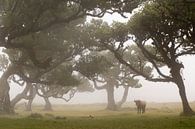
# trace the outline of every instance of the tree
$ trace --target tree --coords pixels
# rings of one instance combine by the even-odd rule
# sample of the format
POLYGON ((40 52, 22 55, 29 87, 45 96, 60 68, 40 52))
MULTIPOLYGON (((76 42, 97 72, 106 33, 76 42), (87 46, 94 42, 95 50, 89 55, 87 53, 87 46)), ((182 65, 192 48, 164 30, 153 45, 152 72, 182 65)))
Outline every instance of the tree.
MULTIPOLYGON (((23 84, 22 86, 25 87, 23 91, 15 96, 11 101, 11 106, 13 110, 14 108, 18 102, 22 100, 23 99, 28 100, 28 104, 26 106, 26 110, 31 110, 31 106, 27 106, 29 105, 30 105, 30 104, 34 98, 36 94, 36 91, 35 93, 33 87, 31 83, 28 83, 24 86, 23 84)), ((17 82, 19 81, 14 81, 17 82)))
POLYGON ((106 56, 110 63, 111 61, 113 62, 111 67, 110 67, 104 72, 93 78, 94 85, 97 90, 106 90, 107 94, 107 109, 110 110, 115 110, 120 109, 123 103, 126 102, 127 97, 128 95, 129 87, 136 88, 140 88, 141 86, 138 79, 134 79, 134 77, 129 70, 127 70, 126 66, 122 65, 115 59, 114 58, 112 54, 108 52, 107 54, 105 53, 104 52, 104 56, 106 56), (117 103, 116 104, 114 93, 115 88, 120 88, 118 87, 122 87, 124 88, 124 92, 122 97, 120 101, 117 103))
POLYGON ((41 61, 36 58, 36 54, 32 48, 38 43, 33 44, 29 42, 22 43, 18 42, 18 38, 24 37, 31 34, 44 31, 53 27, 57 25, 70 23, 78 19, 83 18, 87 15, 92 16, 98 17, 102 17, 106 13, 112 13, 116 12, 121 14, 122 16, 124 12, 129 12, 133 9, 137 7, 137 5, 142 1, 138 0, 129 1, 117 0, 118 1, 113 0, 103 1, 99 0, 95 0, 92 2, 88 0, 38 0, 34 1, 34 0, 27 1, 23 0, 19 1, 15 0, 0 0, 0 15, 1 20, 0 24, 1 28, 0 35, 0 46, 4 47, 8 49, 14 49, 14 48, 27 50, 29 56, 32 61, 36 66, 44 68, 48 66, 50 61, 48 61, 49 57, 44 61, 41 61))
MULTIPOLYGON (((49 111, 53 110, 52 109, 52 105, 50 101, 49 102, 49 98, 54 97, 52 98, 60 99, 64 100, 66 102, 70 101, 74 96, 77 92, 93 92, 94 90, 89 82, 85 77, 81 77, 81 76, 77 74, 78 75, 74 75, 75 79, 76 77, 78 81, 79 79, 79 85, 77 86, 58 86, 54 89, 55 88, 50 89, 51 86, 36 84, 27 83, 26 85, 21 85, 24 87, 25 87, 23 91, 17 95, 16 96, 16 97, 11 100, 11 106, 14 110, 14 108, 18 102, 19 102, 23 99, 27 100, 27 103, 25 103, 26 111, 32 111, 32 103, 36 95, 37 95, 43 98, 45 102, 45 105, 44 110, 49 111)), ((14 82, 18 83, 18 80, 15 80, 14 82)), ((11 80, 13 81, 13 79, 11 80)), ((21 79, 20 81, 22 81, 21 79)))
MULTIPOLYGON (((93 81, 95 89, 100 90, 106 90, 107 94, 107 109, 110 110, 115 110, 119 109, 126 100, 127 98, 129 87, 137 88, 141 87, 141 84, 138 83, 139 80, 138 79, 134 79, 135 75, 132 74, 131 71, 127 70, 127 67, 121 64, 115 59, 111 53, 107 51, 102 51, 104 52, 97 52, 91 53, 79 61, 83 61, 76 65, 80 70, 79 72, 86 76, 91 80, 93 81), (117 103, 115 102, 114 93, 114 89, 119 87, 124 87, 124 93, 121 100, 117 103), (100 73, 95 72, 93 72, 97 74, 90 74, 91 71, 94 71, 98 69, 102 69, 100 73), (88 61, 90 60, 94 60, 94 57, 92 56, 95 56, 97 61, 88 61)), ((129 49, 129 51, 133 51, 135 49, 129 49)))
MULTIPOLYGON (((44 97, 47 103, 47 98, 50 97, 61 98, 70 91, 70 95, 68 99, 63 98, 68 101, 75 95, 76 91, 80 91, 82 88, 80 86, 78 90, 72 87, 78 86, 82 79, 77 79, 71 75, 75 69, 74 68, 75 56, 82 56, 83 51, 86 49, 85 42, 81 40, 82 32, 77 30, 83 30, 79 28, 81 28, 84 21, 80 19, 76 22, 67 26, 61 26, 54 29, 42 32, 29 36, 19 39, 24 42, 26 41, 31 42, 36 42, 40 45, 33 48, 36 53, 36 58, 43 59, 49 56, 53 58, 49 68, 43 69, 38 67, 30 60, 28 55, 27 55, 25 50, 21 51, 17 49, 15 50, 6 49, 4 51, 9 57, 11 63, 16 71, 10 74, 13 78, 12 80, 22 86, 23 86, 25 82, 29 84, 39 84, 33 86, 36 90, 38 95, 44 97), (14 79, 15 75, 14 74, 18 75, 18 80, 14 79), (40 94, 39 91, 40 91, 45 94, 40 94), (23 83, 19 84, 21 80, 23 83), (54 41, 57 44, 53 44, 54 41)), ((31 104, 34 97, 29 97, 28 93, 31 93, 32 87, 27 85, 23 92, 17 96, 17 99, 13 101, 12 108, 19 101, 23 98, 29 99, 28 108, 31 104)), ((88 85, 87 84, 83 89, 84 90, 88 85)), ((34 93, 31 95, 34 96, 34 93)))
MULTIPOLYGON (((41 38, 47 35, 51 41, 55 42, 58 36, 56 37, 52 37, 53 35, 47 32, 57 27, 58 28, 62 27, 63 28, 69 23, 73 23, 79 19, 81 19, 88 15, 89 16, 102 17, 106 13, 112 13, 117 12, 124 16, 123 13, 125 12, 129 12, 137 6, 137 5, 143 1, 139 1, 141 0, 125 1, 121 0, 117 1, 113 0, 105 1, 96 0, 92 2, 88 0, 71 0, 73 1, 61 0, 38 0, 34 1, 34 0, 27 1, 23 0, 19 1, 15 0, 0 0, 0 46, 10 50, 15 50, 19 52, 22 57, 20 58, 23 62, 23 58, 34 65, 33 68, 37 67, 43 69, 49 69, 51 64, 57 63, 55 59, 56 58, 52 52, 59 52, 55 49, 51 49, 52 45, 54 48, 59 47, 58 44, 53 44, 47 45, 41 38), (47 50, 52 50, 50 54, 47 50)), ((28 72, 24 72, 21 67, 20 70, 15 72, 26 81, 31 82, 36 82, 43 83, 42 81, 30 78, 26 76, 28 72)), ((14 64, 15 68, 21 65, 14 64)), ((69 53, 63 53, 70 57, 69 53)), ((5 92, 2 87, 2 94, 5 92)), ((77 49, 73 51, 78 52, 77 49)), ((3 85, 7 88, 8 86, 3 85)), ((4 79, 8 78, 8 76, 5 78, 4 79)), ((67 50, 69 49, 67 46, 67 50)), ((65 52, 67 51, 63 49, 65 52)))
MULTIPOLYGON (((28 52, 25 50, 15 49, 13 50, 9 49, 5 49, 4 52, 8 55, 10 62, 8 69, 4 72, 2 77, 2 81, 5 81, 5 83, 1 83, 2 87, 6 87, 5 88, 1 88, 2 92, 2 97, 6 95, 4 93, 9 94, 9 86, 7 82, 9 77, 15 75, 13 74, 18 75, 20 79, 14 81, 19 83, 20 85, 20 82, 18 81, 23 80, 24 82, 31 83, 35 83, 47 85, 47 86, 52 85, 66 85, 64 86, 73 85, 71 86, 77 85, 78 81, 71 76, 73 75, 71 75, 73 71, 71 64, 72 60, 73 62, 75 57, 85 49, 83 45, 82 46, 83 42, 79 42, 78 43, 79 39, 75 38, 73 34, 71 37, 71 33, 78 34, 80 33, 73 27, 79 27, 77 25, 85 21, 83 20, 79 20, 79 22, 75 22, 74 24, 70 24, 69 27, 71 27, 71 32, 67 26, 63 28, 62 27, 57 27, 54 29, 42 32, 32 35, 20 38, 20 42, 31 42, 31 43, 35 42, 40 43, 39 46, 34 47, 33 49, 36 53, 36 57, 40 59, 41 60, 43 60, 49 56, 53 58, 53 62, 49 64, 52 65, 46 69, 43 69, 36 66, 29 58, 28 52), (56 68, 61 72, 51 72, 56 70, 56 68), (52 43, 54 42, 58 43, 55 45, 52 43), (3 90, 6 89, 8 90, 3 90)), ((9 109, 7 104, 6 109, 9 109)), ((4 99, 2 100, 6 100, 8 99, 4 99)))
MULTIPOLYGON (((69 51, 71 46, 69 43, 69 47, 64 47, 63 41, 58 44, 57 45, 56 41, 60 32, 54 36, 50 30, 57 30, 53 28, 63 28, 70 23, 73 23, 80 19, 82 19, 88 15, 89 16, 102 17, 106 13, 112 13, 116 12, 121 14, 122 16, 124 12, 129 12, 138 5, 142 1, 138 0, 129 1, 117 0, 118 1, 112 0, 106 1, 96 0, 92 2, 88 0, 56 0, 32 0, 28 1, 24 0, 0 0, 0 46, 10 50, 14 51, 21 56, 18 64, 14 63, 11 64, 10 67, 2 78, 1 89, 0 93, 1 105, 5 100, 9 100, 8 94, 9 90, 7 82, 8 77, 12 74, 17 74, 24 80, 31 83, 35 82, 38 83, 47 83, 40 80, 40 75, 37 75, 30 78, 28 77, 30 73, 26 72, 27 68, 20 67, 22 62, 26 62, 22 65, 26 66, 27 65, 34 68, 38 67, 40 69, 32 72, 31 69, 31 74, 39 71, 42 75, 44 69, 51 69, 63 60, 68 60, 68 57, 74 53, 70 52, 81 52, 77 49, 74 49, 74 51, 69 51), (64 59, 59 60, 54 56, 59 50, 65 52, 63 58, 64 59), (42 39, 42 37, 46 37, 50 40, 50 44, 48 45, 45 39, 42 39), (4 96, 7 95, 7 97, 4 96)), ((76 36, 77 32, 74 36, 76 36)), ((76 37, 78 40, 80 39, 76 37)))
POLYGON ((9 62, 6 55, 4 54, 3 53, 0 57, 1 57, 0 60, 1 58, 1 62, 0 67, 2 72, 3 70, 3 73, 0 79, 0 90, 1 88, 0 93, 0 114, 4 113, 5 112, 9 114, 13 113, 13 111, 10 106, 10 101, 9 90, 10 88, 8 83, 7 80, 12 73, 15 72, 15 71, 11 65, 9 65, 9 62))
POLYGON ((193 14, 191 9, 190 11, 188 7, 183 1, 165 1, 163 2, 157 1, 151 4, 147 4, 143 10, 144 13, 140 13, 136 14, 130 22, 130 33, 134 34, 136 38, 136 43, 142 51, 147 59, 155 66, 157 66, 155 62, 160 62, 167 66, 170 70, 170 74, 168 76, 162 71, 156 67, 158 74, 164 79, 166 79, 176 84, 179 90, 179 93, 181 97, 183 108, 183 113, 187 115, 194 113, 190 107, 186 96, 185 85, 182 78, 181 69, 184 68, 182 61, 178 58, 182 56, 194 54, 195 49, 194 42, 195 41, 193 37, 195 33, 194 29, 195 25, 195 18, 193 14), (158 57, 145 48, 145 43, 148 39, 152 39, 152 44, 159 53, 160 56, 158 57), (143 20, 146 21, 144 24, 143 20), (161 8, 157 7, 161 6, 161 8), (132 22, 132 27, 131 25, 132 22))
MULTIPOLYGON (((114 53, 115 57, 123 64, 130 68, 132 70, 139 75, 143 76, 147 80, 157 82, 172 82, 176 84, 179 90, 179 93, 181 97, 183 108, 183 115, 190 115, 195 114, 189 105, 186 95, 185 86, 182 77, 181 71, 184 67, 179 57, 186 55, 193 55, 195 50, 194 41, 194 37, 195 33, 194 29, 195 25, 195 17, 190 7, 183 1, 175 1, 177 0, 169 1, 170 0, 160 1, 157 0, 152 2, 148 2, 140 11, 133 15, 126 27, 129 31, 123 39, 128 39, 119 41, 119 44, 121 44, 118 49, 111 47, 106 42, 102 42, 104 46, 114 53), (124 49, 123 45, 129 39, 133 40, 137 45, 140 49, 145 57, 155 69, 158 76, 149 76, 138 69, 137 69, 130 63, 124 59, 120 49, 124 49), (162 66, 166 66, 170 71, 170 73, 163 73, 162 69, 160 69, 159 64, 162 66), (154 50, 149 49, 148 46, 149 44, 154 50)), ((126 30, 122 32, 128 32, 126 30)))
MULTIPOLYGON (((106 51, 108 46, 105 46, 106 43, 109 43, 109 48, 113 48, 117 49, 117 43, 122 40, 126 40, 129 38, 126 35, 128 32, 125 25, 120 23, 114 23, 111 28, 107 23, 100 20, 92 20, 91 23, 85 25, 83 29, 85 33, 88 40, 85 40, 86 44, 88 44, 88 50, 94 52, 88 52, 86 57, 79 61, 82 61, 79 65, 80 72, 94 82, 96 89, 106 89, 108 97, 108 104, 107 109, 115 110, 122 105, 122 104, 126 99, 128 92, 128 87, 141 87, 137 79, 133 79, 138 75, 134 71, 130 70, 124 65, 120 64, 113 56, 112 54, 106 51), (125 88, 124 95, 121 101, 117 105, 114 99, 114 87, 118 87, 123 85, 125 88), (91 71, 93 71, 97 74, 90 74, 91 71), (97 82, 102 83, 102 85, 97 84, 97 82), (96 72, 96 70, 101 71, 100 73, 96 72), (90 61, 94 59, 96 61, 90 61)), ((152 68, 146 63, 148 62, 144 57, 140 50, 134 45, 130 46, 121 51, 125 57, 136 69, 140 69, 144 73, 151 77, 152 68)), ((154 49, 150 47, 151 50, 154 49)), ((119 43, 118 47, 120 47, 119 43)))

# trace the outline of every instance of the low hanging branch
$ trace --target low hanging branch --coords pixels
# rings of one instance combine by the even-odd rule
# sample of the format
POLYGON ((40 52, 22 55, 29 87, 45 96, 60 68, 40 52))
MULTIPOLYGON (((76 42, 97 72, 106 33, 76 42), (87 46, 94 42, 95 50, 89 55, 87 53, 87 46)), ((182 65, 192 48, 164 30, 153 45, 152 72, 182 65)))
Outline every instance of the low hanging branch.
MULTIPOLYGON (((104 86, 99 86, 98 87, 97 82, 100 82, 96 79, 91 80, 93 81, 94 86, 97 90, 101 90, 106 88, 107 84, 102 85, 104 86)), ((102 81, 101 80, 101 82, 102 82, 102 81)))
POLYGON ((161 78, 153 78, 136 69, 134 68, 136 67, 134 67, 124 59, 123 58, 118 52, 119 51, 116 51, 111 47, 107 44, 105 43, 103 43, 104 48, 105 47, 112 52, 118 61, 122 64, 123 64, 129 68, 131 69, 129 70, 133 70, 131 71, 138 75, 143 77, 147 80, 155 82, 172 82, 174 81, 170 78, 163 78, 165 79, 161 78))
POLYGON ((24 86, 25 82, 22 78, 18 77, 15 77, 15 75, 12 75, 10 79, 15 83, 19 85, 20 86, 24 86), (17 80, 17 78, 18 78, 18 79, 17 80))
POLYGON ((166 79, 170 79, 171 82, 172 78, 168 76, 163 74, 157 65, 155 61, 154 59, 153 61, 153 56, 151 56, 152 54, 147 50, 146 49, 143 45, 144 44, 138 43, 136 43, 137 45, 141 50, 150 63, 152 63, 152 64, 160 76, 161 76, 166 79))
POLYGON ((45 98, 53 97, 56 98, 65 100, 67 102, 71 100, 74 96, 75 94, 78 90, 71 87, 64 87, 58 86, 54 88, 54 86, 52 89, 47 86, 41 85, 35 85, 34 83, 34 85, 36 89, 37 94, 42 97, 45 98), (68 94, 68 97, 65 97, 65 94, 68 94))
POLYGON ((66 101, 67 102, 69 102, 74 96, 78 90, 76 89, 71 89, 69 92, 68 98, 66 98, 63 94, 61 95, 57 94, 52 96, 52 97, 62 99, 66 101))

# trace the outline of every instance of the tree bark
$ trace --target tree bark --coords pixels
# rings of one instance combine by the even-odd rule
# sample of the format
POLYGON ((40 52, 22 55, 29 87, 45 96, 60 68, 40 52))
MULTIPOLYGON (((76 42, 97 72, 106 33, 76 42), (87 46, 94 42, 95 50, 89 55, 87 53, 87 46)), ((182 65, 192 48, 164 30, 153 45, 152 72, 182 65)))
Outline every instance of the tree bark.
POLYGON ((27 93, 28 93, 30 87, 27 85, 29 84, 27 84, 22 93, 18 94, 15 98, 11 100, 11 107, 14 109, 15 106, 18 102, 27 97, 27 93))
POLYGON ((186 115, 193 115, 195 114, 193 110, 191 108, 188 101, 186 94, 185 86, 181 75, 180 73, 180 69, 182 68, 178 67, 177 66, 176 64, 175 67, 171 69, 171 73, 173 78, 174 78, 174 81, 177 86, 179 90, 179 93, 182 101, 183 113, 181 114, 186 115))
POLYGON ((107 101, 108 101, 107 105, 107 109, 110 110, 114 110, 112 111, 117 110, 117 107, 115 103, 114 94, 114 86, 110 85, 109 84, 106 88, 107 94, 107 101))
POLYGON ((11 107, 9 92, 10 91, 9 82, 8 84, 7 80, 11 74, 12 75, 14 72, 14 67, 10 65, 7 69, 3 74, 1 77, 0 82, 0 114, 13 114, 14 112, 14 111, 11 107))
POLYGON ((26 111, 32 111, 32 105, 33 99, 31 99, 27 102, 26 107, 26 111))
POLYGON ((118 109, 122 107, 122 105, 126 102, 129 90, 129 87, 127 86, 125 86, 124 89, 123 97, 122 97, 121 101, 118 102, 117 107, 118 109))
POLYGON ((36 95, 36 90, 33 86, 31 87, 30 88, 30 92, 29 97, 30 95, 28 103, 26 105, 26 111, 32 111, 32 103, 36 95))
POLYGON ((44 98, 45 102, 45 105, 44 110, 47 111, 52 111, 52 106, 49 100, 50 99, 46 97, 44 98))

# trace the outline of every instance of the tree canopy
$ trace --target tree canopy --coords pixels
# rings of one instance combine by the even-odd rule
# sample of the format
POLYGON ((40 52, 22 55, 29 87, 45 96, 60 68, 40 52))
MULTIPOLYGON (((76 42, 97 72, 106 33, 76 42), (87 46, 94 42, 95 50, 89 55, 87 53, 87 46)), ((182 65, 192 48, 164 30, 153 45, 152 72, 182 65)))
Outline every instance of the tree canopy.
MULTIPOLYGON (((185 91, 185 85, 182 78, 181 69, 184 68, 183 64, 179 57, 186 55, 191 55, 195 54, 194 37, 195 17, 193 11, 193 4, 191 8, 186 2, 182 1, 168 1, 170 0, 160 1, 157 0, 148 2, 136 13, 132 16, 128 23, 126 27, 128 31, 125 35, 129 37, 125 40, 120 40, 118 44, 122 44, 117 49, 108 45, 110 43, 102 44, 115 54, 115 56, 120 62, 128 67, 132 70, 139 75, 143 76, 145 79, 156 82, 173 82, 178 86, 180 95, 182 100, 184 114, 194 114, 188 103, 185 91), (133 40, 134 42, 139 48, 148 62, 149 62, 156 71, 159 76, 149 76, 141 71, 140 69, 136 69, 133 64, 124 58, 122 51, 124 50, 123 44, 128 40, 133 40), (171 71, 168 73, 164 72, 160 67, 165 66, 171 71)), ((108 38, 112 40, 112 37, 108 38)))
POLYGON ((129 1, 117 0, 110 0, 106 1, 96 0, 92 2, 88 0, 47 0, 35 0, 37 1, 32 0, 28 1, 23 0, 17 1, 19 0, 0 0, 0 25, 1 29, 0 34, 0 46, 5 47, 10 49, 11 48, 15 49, 16 48, 26 50, 29 56, 33 63, 39 67, 43 68, 47 66, 52 59, 48 56, 44 61, 40 61, 36 56, 36 53, 33 48, 38 45, 39 47, 39 42, 31 41, 27 40, 27 41, 23 40, 21 43, 21 38, 23 39, 37 34, 41 32, 47 31, 49 29, 54 28, 63 24, 71 23, 78 19, 83 18, 88 15, 90 16, 101 17, 106 13, 112 13, 116 12, 121 14, 122 16, 124 12, 129 12, 133 9, 137 7, 137 5, 142 1, 138 0, 129 1))

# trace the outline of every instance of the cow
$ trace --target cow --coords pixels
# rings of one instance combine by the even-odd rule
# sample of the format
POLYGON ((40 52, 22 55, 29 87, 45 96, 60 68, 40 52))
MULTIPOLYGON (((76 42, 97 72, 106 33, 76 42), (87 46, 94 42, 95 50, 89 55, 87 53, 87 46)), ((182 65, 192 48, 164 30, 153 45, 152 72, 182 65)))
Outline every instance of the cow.
POLYGON ((137 114, 141 114, 145 113, 146 103, 145 101, 139 100, 134 100, 135 103, 137 107, 137 114))

